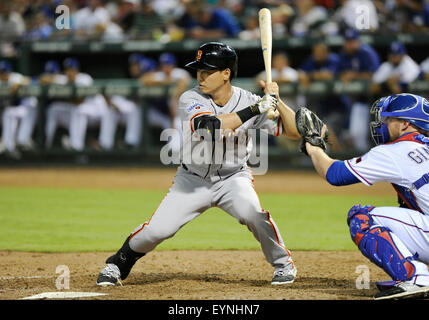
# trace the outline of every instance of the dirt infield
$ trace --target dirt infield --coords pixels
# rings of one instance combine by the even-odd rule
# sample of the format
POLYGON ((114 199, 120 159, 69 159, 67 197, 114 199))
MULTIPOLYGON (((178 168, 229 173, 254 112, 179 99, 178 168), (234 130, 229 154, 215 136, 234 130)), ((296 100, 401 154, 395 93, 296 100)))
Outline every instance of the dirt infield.
POLYGON ((96 279, 104 261, 111 253, 66 253, 54 254, 11 252, 0 252, 0 299, 19 299, 44 292, 57 291, 56 285, 57 277, 63 273, 56 274, 57 265, 67 265, 70 271, 70 286, 68 291, 108 293, 95 299, 183 300, 199 300, 248 299, 252 300, 311 299, 327 300, 346 299, 371 299, 376 290, 374 282, 370 282, 370 289, 357 289, 356 285, 359 275, 360 266, 368 266, 370 278, 379 281, 387 278, 385 274, 366 260, 359 252, 306 252, 300 251, 292 253, 298 270, 297 280, 292 284, 279 287, 270 286, 273 269, 265 260, 260 251, 155 251, 138 261, 129 277, 123 282, 123 286, 100 288, 95 285, 96 279))
MULTIPOLYGON (((98 288, 95 284, 98 273, 103 266, 105 259, 112 253, 35 253, 2 251, 0 255, 0 299, 19 299, 44 292, 57 291, 56 282, 58 275, 55 268, 59 265, 67 265, 70 271, 70 291, 100 292, 109 294, 95 299, 191 300, 206 299, 248 299, 263 300, 294 299, 371 299, 376 290, 375 281, 388 280, 386 274, 372 264, 358 252, 322 252, 300 251, 292 253, 298 269, 298 275, 294 284, 280 287, 269 286, 273 270, 259 251, 156 251, 149 254, 138 262, 124 285, 111 288, 98 288), (357 284, 362 266, 369 269, 370 289, 358 289, 357 284)), ((174 176, 174 170, 148 169, 0 169, 0 186, 119 188, 168 189, 174 176)), ((362 185, 358 185, 337 189, 328 185, 314 173, 286 172, 273 172, 264 176, 255 176, 255 185, 258 192, 330 193, 335 191, 337 195, 354 193, 388 195, 393 195, 391 188, 384 184, 376 185, 371 189, 362 185)))

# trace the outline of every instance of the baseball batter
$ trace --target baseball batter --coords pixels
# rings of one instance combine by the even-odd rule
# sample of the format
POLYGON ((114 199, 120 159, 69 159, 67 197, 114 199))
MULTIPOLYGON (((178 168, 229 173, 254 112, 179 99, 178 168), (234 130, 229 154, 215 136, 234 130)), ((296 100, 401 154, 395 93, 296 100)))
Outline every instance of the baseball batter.
MULTIPOLYGON (((381 207, 354 205, 348 213, 347 219, 352 239, 364 256, 381 268, 394 280, 376 283, 381 292, 375 294, 375 299, 387 299, 409 297, 423 297, 429 293, 429 272, 427 266, 429 262, 429 106, 428 100, 416 95, 405 93, 381 98, 374 103, 370 111, 372 118, 370 125, 373 140, 378 145, 362 156, 344 161, 334 160, 327 156, 320 147, 306 138, 306 150, 310 156, 318 173, 330 183, 337 186, 346 185, 361 182, 368 186, 380 181, 391 183, 398 195, 400 207, 381 207)), ((297 126, 301 133, 301 126, 297 126)))
POLYGON ((291 256, 283 241, 279 231, 269 212, 262 208, 253 185, 253 177, 246 163, 253 143, 249 137, 236 140, 243 145, 246 152, 243 156, 224 158, 216 162, 217 152, 212 153, 202 161, 195 161, 202 150, 214 150, 216 146, 224 143, 222 132, 229 132, 229 138, 254 128, 266 129, 270 133, 276 135, 284 134, 288 137, 296 139, 300 137, 295 127, 294 112, 281 101, 269 94, 279 95, 277 83, 263 84, 266 95, 262 98, 240 88, 231 85, 230 80, 237 74, 237 55, 233 49, 222 43, 210 42, 201 46, 197 52, 196 60, 186 66, 197 70, 198 86, 182 94, 179 100, 179 111, 183 124, 183 161, 178 169, 171 188, 148 222, 143 223, 132 232, 117 253, 107 259, 107 265, 101 272, 96 283, 101 286, 114 285, 121 279, 125 279, 138 259, 151 251, 164 240, 173 236, 183 226, 211 207, 218 207, 237 219, 240 223, 246 225, 260 243, 267 260, 275 269, 271 285, 280 285, 294 282, 297 271, 291 256), (269 120, 265 112, 276 107, 280 114, 279 119, 269 120))

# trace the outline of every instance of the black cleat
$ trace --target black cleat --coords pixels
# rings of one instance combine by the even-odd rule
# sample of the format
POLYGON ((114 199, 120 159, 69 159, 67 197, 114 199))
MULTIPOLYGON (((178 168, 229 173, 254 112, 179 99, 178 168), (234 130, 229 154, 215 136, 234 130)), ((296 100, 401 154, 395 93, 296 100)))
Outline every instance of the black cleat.
POLYGON ((100 273, 97 280, 96 284, 99 286, 115 286, 118 281, 121 285, 122 285, 119 279, 120 279, 120 273, 119 269, 116 265, 112 264, 107 264, 107 265, 100 273))
POLYGON ((145 255, 145 253, 139 253, 132 250, 129 245, 129 237, 128 237, 121 248, 113 255, 109 257, 106 261, 107 266, 101 271, 97 280, 97 285, 102 286, 114 286, 118 282, 122 285, 118 279, 125 280, 129 274, 132 268, 138 259, 145 255))

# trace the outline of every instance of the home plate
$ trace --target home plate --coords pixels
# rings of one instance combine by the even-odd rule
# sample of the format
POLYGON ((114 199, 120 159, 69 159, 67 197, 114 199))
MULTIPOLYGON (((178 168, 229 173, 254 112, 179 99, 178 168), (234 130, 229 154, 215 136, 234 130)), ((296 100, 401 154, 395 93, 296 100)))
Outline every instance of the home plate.
POLYGON ((25 300, 29 300, 48 299, 62 299, 79 298, 94 297, 99 296, 103 296, 108 295, 104 293, 88 292, 45 292, 43 293, 23 298, 21 299, 25 300))

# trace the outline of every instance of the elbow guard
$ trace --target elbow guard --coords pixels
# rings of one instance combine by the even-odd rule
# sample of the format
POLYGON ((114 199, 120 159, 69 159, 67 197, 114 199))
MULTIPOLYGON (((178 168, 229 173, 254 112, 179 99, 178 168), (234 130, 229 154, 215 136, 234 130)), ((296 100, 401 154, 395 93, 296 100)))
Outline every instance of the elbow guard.
POLYGON ((221 120, 216 117, 217 116, 211 115, 203 115, 194 119, 194 125, 195 131, 199 131, 197 132, 205 139, 210 137, 211 141, 215 141, 216 137, 220 136, 221 120))
POLYGON ((328 169, 328 170, 326 174, 326 180, 332 185, 337 186, 341 186, 348 185, 360 182, 352 173, 348 170, 343 161, 335 161, 328 169))

